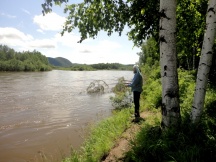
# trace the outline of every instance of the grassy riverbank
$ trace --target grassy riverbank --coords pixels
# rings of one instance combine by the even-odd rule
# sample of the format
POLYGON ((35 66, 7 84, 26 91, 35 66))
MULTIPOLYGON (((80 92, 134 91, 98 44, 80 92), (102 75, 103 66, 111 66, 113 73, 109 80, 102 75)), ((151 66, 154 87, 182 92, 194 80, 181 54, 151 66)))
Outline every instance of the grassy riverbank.
MULTIPOLYGON (((116 143, 117 140, 122 137, 123 132, 131 126, 132 122, 131 122, 133 118, 130 117, 133 113, 134 109, 132 108, 125 108, 127 109, 117 110, 114 111, 112 116, 103 120, 100 122, 93 125, 92 125, 89 136, 88 137, 79 151, 74 151, 74 149, 71 153, 71 157, 66 158, 62 161, 64 162, 92 162, 103 161, 116 143)), ((161 115, 160 117, 160 112, 157 110, 153 110, 150 112, 151 116, 147 117, 149 118, 143 122, 139 123, 143 126, 148 125, 152 126, 156 126, 160 125, 161 115)), ((149 110, 142 107, 142 112, 144 111, 149 112, 149 110)))
POLYGON ((128 108, 123 110, 113 112, 112 116, 98 123, 91 127, 90 135, 89 136, 84 143, 82 148, 78 151, 73 151, 71 157, 67 158, 62 161, 66 162, 72 161, 75 162, 83 162, 98 161, 103 158, 114 145, 116 140, 120 137, 123 132, 130 126, 130 121, 128 120, 132 112, 132 109, 128 108))
MULTIPOLYGON (((178 128, 167 131, 162 131, 160 127, 160 122, 161 118, 160 114, 161 92, 160 73, 159 69, 156 65, 155 67, 146 67, 141 70, 145 73, 145 81, 144 90, 141 97, 141 111, 150 111, 152 115, 148 119, 141 123, 140 123, 142 127, 140 132, 137 132, 137 136, 131 142, 132 149, 128 152, 127 152, 123 161, 158 161, 156 162, 165 161, 185 161, 183 162, 192 161, 200 162, 207 161, 216 161, 216 117, 215 119, 216 113, 216 89, 209 85, 206 95, 205 107, 201 123, 197 125, 190 124, 189 117, 195 84, 194 75, 194 71, 185 71, 179 70, 180 101, 181 107, 182 123, 178 128)), ((133 108, 126 108, 115 112, 112 116, 98 123, 93 126, 89 135, 80 151, 73 151, 71 157, 62 160, 65 162, 73 161, 74 162, 92 162, 100 161, 105 157, 115 144, 116 140, 121 137, 122 133, 132 125, 130 117, 133 112, 133 108)))

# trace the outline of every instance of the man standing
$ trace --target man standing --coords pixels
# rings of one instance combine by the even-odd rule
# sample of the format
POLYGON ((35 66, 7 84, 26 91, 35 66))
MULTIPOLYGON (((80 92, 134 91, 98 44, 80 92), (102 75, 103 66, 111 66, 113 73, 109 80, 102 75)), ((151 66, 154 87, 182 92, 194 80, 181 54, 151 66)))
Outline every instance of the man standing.
POLYGON ((139 110, 140 106, 140 95, 142 91, 143 79, 139 69, 139 66, 138 65, 134 65, 133 68, 134 76, 132 82, 130 84, 126 84, 130 87, 131 87, 133 94, 134 103, 135 107, 134 116, 135 114, 135 119, 132 121, 137 122, 139 122, 140 118, 140 114, 139 110))

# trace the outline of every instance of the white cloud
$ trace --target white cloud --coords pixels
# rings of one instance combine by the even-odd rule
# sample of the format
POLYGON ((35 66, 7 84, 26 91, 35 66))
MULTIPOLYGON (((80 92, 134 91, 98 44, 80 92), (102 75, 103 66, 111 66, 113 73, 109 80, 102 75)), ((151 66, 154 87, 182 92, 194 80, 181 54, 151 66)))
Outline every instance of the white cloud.
POLYGON ((21 10, 29 15, 31 15, 31 14, 28 10, 24 9, 21 10))
MULTIPOLYGON (((121 48, 121 46, 118 42, 106 40, 105 39, 100 41, 93 40, 91 41, 95 43, 91 43, 89 40, 89 43, 83 43, 79 45, 81 46, 77 46, 77 49, 80 51, 78 52, 88 51, 92 53, 99 53, 101 55, 105 55, 105 53, 109 53, 109 56, 114 51, 121 48)), ((115 51, 114 53, 116 53, 115 51)))
POLYGON ((7 27, 5 28, 0 28, 0 44, 2 44, 14 47, 15 46, 19 47, 19 49, 32 50, 30 49, 41 48, 55 48, 56 45, 55 40, 49 39, 43 39, 37 40, 33 38, 33 36, 24 33, 20 31, 15 28, 11 28, 7 27))
MULTIPOLYGON (((118 40, 113 40, 103 39, 101 40, 97 40, 98 44, 98 48, 102 49, 103 47, 103 49, 112 50, 118 49, 122 47, 120 43, 118 42, 116 41, 118 40)), ((94 39, 93 41, 95 41, 94 39)))
POLYGON ((43 30, 39 29, 37 29, 37 32, 39 32, 43 34, 45 34, 43 30))
POLYGON ((99 45, 101 48, 108 49, 106 48, 111 49, 116 49, 121 47, 121 46, 118 42, 106 40, 103 40, 99 42, 99 45))
MULTIPOLYGON (((53 57, 53 58, 61 56, 59 54, 61 53, 57 52, 59 51, 55 49, 57 48, 51 48, 49 49, 42 49, 38 50, 43 54, 47 56, 45 57, 53 57)), ((68 57, 62 56, 60 57, 64 57, 68 59, 68 57)))
POLYGON ((91 51, 86 49, 85 48, 84 50, 79 52, 83 53, 91 53, 91 51))
POLYGON ((118 42, 106 40, 106 39, 101 40, 97 40, 89 39, 86 40, 81 43, 76 43, 80 40, 80 36, 78 34, 70 33, 65 33, 62 37, 59 33, 55 35, 56 42, 64 46, 66 46, 83 53, 98 52, 105 51, 109 51, 121 48, 121 46, 118 42))
POLYGON ((32 48, 55 48, 56 44, 55 41, 53 41, 49 39, 42 39, 38 40, 34 40, 28 43, 28 46, 32 48))
POLYGON ((57 33, 54 37, 56 41, 65 46, 74 48, 75 47, 80 44, 78 43, 76 43, 80 40, 80 36, 73 33, 66 33, 68 32, 64 33, 64 34, 62 37, 60 33, 57 33))
POLYGON ((33 40, 33 37, 32 36, 28 34, 24 34, 24 33, 20 31, 15 28, 5 27, 7 28, 0 28, 0 44, 3 44, 11 46, 23 46, 25 42, 33 40))
POLYGON ((1 15, 9 18, 17 18, 15 17, 17 16, 8 14, 4 13, 1 13, 1 15))
POLYGON ((0 28, 0 39, 2 38, 15 39, 26 40, 24 41, 32 40, 33 38, 32 36, 28 34, 24 34, 24 33, 20 31, 15 28, 7 27, 3 28, 0 28))
POLYGON ((35 24, 36 23, 40 28, 40 29, 45 30, 55 31, 59 31, 63 29, 63 26, 66 19, 64 17, 60 16, 53 12, 51 13, 49 13, 44 16, 42 14, 40 15, 36 15, 33 20, 35 24))

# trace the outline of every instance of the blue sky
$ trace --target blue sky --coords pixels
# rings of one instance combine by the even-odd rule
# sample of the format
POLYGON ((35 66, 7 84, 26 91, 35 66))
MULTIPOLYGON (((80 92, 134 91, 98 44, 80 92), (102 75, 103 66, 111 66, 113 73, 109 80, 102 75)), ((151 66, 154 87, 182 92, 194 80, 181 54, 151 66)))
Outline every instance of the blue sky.
POLYGON ((70 33, 67 33, 63 36, 59 35, 62 30, 62 27, 66 19, 66 16, 63 12, 64 4, 60 7, 56 5, 53 9, 53 12, 44 16, 42 14, 42 9, 41 5, 45 0, 0 0, 0 44, 8 45, 9 47, 13 48, 18 51, 34 50, 40 51, 44 55, 48 57, 63 57, 69 59, 73 63, 83 63, 87 64, 98 63, 112 63, 116 62, 124 64, 134 64, 138 61, 138 57, 137 53, 141 51, 138 47, 133 47, 133 42, 128 40, 128 38, 126 35, 128 29, 125 30, 121 37, 118 36, 118 33, 115 33, 110 37, 105 33, 101 31, 96 39, 88 39, 82 42, 81 44, 76 42, 80 39, 80 35, 77 29, 76 29, 70 33))

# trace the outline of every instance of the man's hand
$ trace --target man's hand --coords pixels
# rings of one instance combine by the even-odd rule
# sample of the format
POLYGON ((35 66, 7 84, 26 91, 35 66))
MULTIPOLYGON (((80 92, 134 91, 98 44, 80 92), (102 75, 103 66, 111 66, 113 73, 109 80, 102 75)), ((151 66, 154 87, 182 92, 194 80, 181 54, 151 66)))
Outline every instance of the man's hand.
POLYGON ((126 82, 123 84, 128 87, 129 87, 130 83, 126 82))

